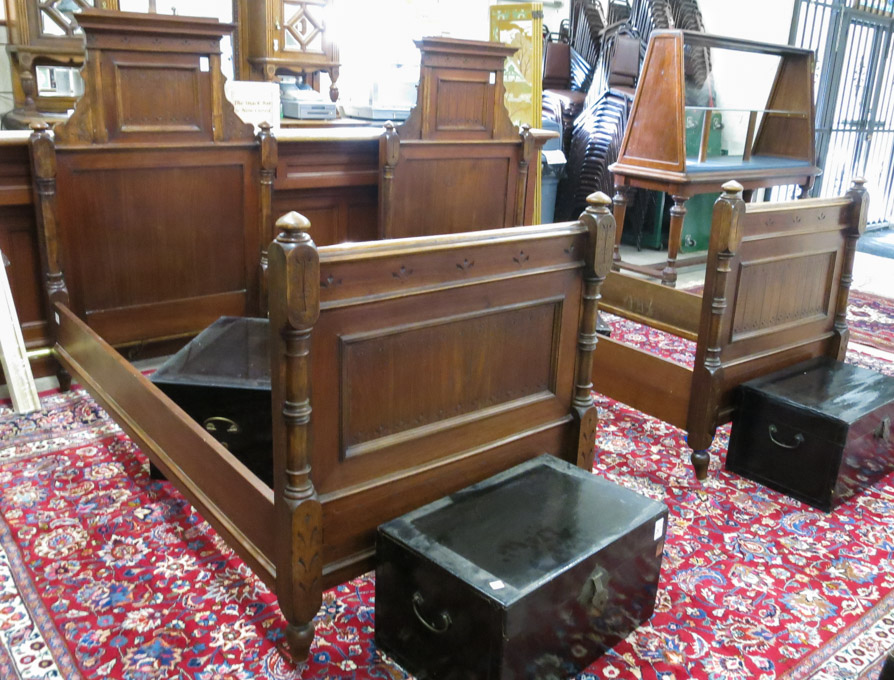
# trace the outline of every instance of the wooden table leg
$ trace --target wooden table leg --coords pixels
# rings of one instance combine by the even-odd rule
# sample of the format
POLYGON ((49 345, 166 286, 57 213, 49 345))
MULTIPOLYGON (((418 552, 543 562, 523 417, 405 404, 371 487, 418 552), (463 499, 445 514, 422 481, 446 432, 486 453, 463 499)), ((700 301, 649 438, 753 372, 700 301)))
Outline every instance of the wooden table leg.
POLYGON ((613 252, 613 262, 612 269, 617 272, 620 268, 616 265, 621 261, 620 251, 619 251, 628 201, 628 188, 623 185, 616 184, 613 200, 613 215, 616 223, 615 242, 613 252))
POLYGON ((682 240, 682 230, 686 211, 685 204, 688 197, 673 195, 674 204, 670 210, 670 217, 667 264, 662 271, 661 284, 667 286, 675 288, 677 277, 675 264, 682 240))

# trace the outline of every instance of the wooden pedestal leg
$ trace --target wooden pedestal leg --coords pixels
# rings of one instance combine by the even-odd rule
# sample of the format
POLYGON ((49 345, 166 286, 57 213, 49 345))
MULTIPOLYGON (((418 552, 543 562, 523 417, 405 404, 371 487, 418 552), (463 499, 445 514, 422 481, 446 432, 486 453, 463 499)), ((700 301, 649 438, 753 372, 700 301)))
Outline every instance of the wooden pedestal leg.
POLYGON ((666 286, 675 287, 677 278, 675 264, 681 243, 682 239, 682 231, 686 210, 685 205, 687 197, 672 195, 674 203, 670 210, 670 219, 667 263, 662 272, 661 284, 666 286))
POLYGON ((625 185, 616 184, 613 200, 613 213, 616 226, 615 238, 612 258, 613 262, 612 270, 618 271, 619 267, 617 265, 621 260, 619 249, 623 230, 624 221, 628 204, 628 189, 625 185))

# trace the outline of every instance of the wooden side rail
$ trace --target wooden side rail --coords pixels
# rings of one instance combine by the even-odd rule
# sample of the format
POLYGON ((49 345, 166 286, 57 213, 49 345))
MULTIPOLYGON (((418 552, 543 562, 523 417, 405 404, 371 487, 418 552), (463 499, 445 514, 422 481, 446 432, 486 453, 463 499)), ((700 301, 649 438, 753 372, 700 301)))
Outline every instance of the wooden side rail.
POLYGON ((55 353, 62 364, 141 448, 146 455, 184 495, 200 513, 237 552, 265 583, 272 586, 275 572, 272 558, 274 546, 269 528, 273 523, 273 492, 262 483, 226 449, 88 327, 64 305, 57 303, 54 308, 57 337, 55 353))

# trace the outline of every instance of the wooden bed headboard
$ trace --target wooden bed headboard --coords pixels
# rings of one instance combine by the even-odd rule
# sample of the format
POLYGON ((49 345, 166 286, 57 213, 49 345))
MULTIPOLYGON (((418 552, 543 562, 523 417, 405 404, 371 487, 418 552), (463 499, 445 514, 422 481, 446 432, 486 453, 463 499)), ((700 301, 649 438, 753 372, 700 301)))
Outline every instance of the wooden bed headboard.
POLYGON ((534 217, 534 191, 540 148, 554 133, 514 126, 504 104, 503 68, 505 59, 516 50, 498 43, 427 37, 416 43, 421 51, 421 73, 416 105, 407 121, 397 129, 389 122, 380 141, 379 238, 389 238, 463 232, 470 228, 495 228, 531 224, 534 217))
POLYGON ((272 177, 276 162, 275 141, 266 130, 257 139, 251 126, 241 122, 224 96, 220 60, 220 39, 234 26, 205 19, 88 10, 78 15, 86 37, 85 93, 68 121, 56 127, 52 137, 44 127, 32 135, 31 151, 40 235, 65 274, 70 300, 68 305, 106 340, 117 345, 195 334, 221 315, 250 315, 260 312, 259 265, 263 245, 270 241, 272 177))

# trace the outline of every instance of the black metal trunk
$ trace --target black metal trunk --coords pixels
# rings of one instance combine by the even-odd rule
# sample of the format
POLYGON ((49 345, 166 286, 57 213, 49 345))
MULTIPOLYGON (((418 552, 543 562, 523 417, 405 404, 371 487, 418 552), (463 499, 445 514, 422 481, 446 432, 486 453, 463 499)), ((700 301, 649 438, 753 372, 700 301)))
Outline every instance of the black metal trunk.
POLYGON ((726 465, 727 469, 827 512, 894 469, 894 441, 891 436, 891 421, 894 416, 894 379, 862 368, 825 358, 817 358, 741 385, 739 406, 733 422, 726 465))
POLYGON ((272 433, 269 340, 269 325, 266 319, 222 317, 202 332, 162 365, 150 378, 154 384, 217 439, 266 484, 272 484, 272 433))
POLYGON ((653 612, 666 529, 667 507, 550 456, 542 456, 379 527, 377 546, 376 593, 376 644, 419 678, 482 679, 560 678, 579 672, 648 618, 653 612))

